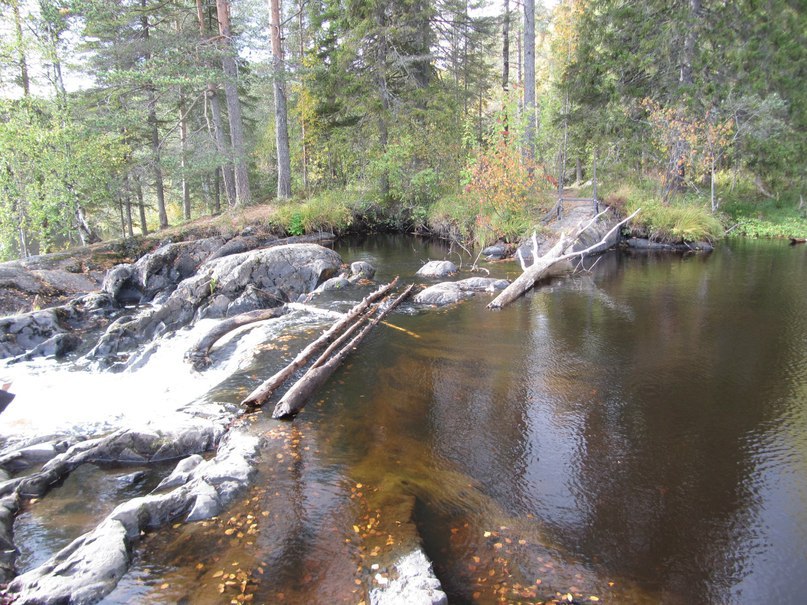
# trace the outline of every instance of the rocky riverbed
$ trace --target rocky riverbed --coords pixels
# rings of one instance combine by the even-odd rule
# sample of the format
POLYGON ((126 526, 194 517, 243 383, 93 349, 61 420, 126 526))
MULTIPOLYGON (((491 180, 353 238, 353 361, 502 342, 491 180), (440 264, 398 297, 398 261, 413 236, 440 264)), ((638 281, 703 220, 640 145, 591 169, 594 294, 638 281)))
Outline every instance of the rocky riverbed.
MULTIPOLYGON (((193 522, 217 516, 250 484, 264 438, 252 431, 239 404, 210 397, 216 386, 248 366, 253 351, 280 341, 291 326, 332 321, 333 312, 315 307, 318 301, 341 296, 353 300, 372 285, 376 267, 361 261, 345 267, 339 255, 325 245, 333 234, 283 239, 249 229, 236 235, 216 233, 187 241, 167 242, 104 271, 65 256, 0 266, 0 277, 18 297, 5 297, 6 307, 47 301, 52 305, 0 318, 0 372, 11 380, 19 397, 0 419, 0 541, 7 547, 0 559, 0 580, 8 582, 7 595, 20 603, 96 602, 113 590, 131 563, 131 554, 142 534, 171 524, 193 522), (17 576, 13 535, 14 515, 49 492, 83 464, 113 464, 133 473, 168 461, 179 461, 152 491, 117 504, 91 529, 76 538, 44 562, 17 576), (196 370, 186 363, 180 373, 177 364, 214 327, 226 319, 274 307, 283 311, 227 340, 196 370)), ((419 545, 412 521, 405 551, 393 549, 388 555, 390 575, 376 582, 367 597, 374 603, 422 602, 441 603, 446 599, 419 545)), ((416 276, 403 276, 423 284, 412 302, 419 309, 460 303, 473 296, 489 296, 507 286, 508 280, 471 274, 447 260, 425 262, 416 276)), ((519 253, 525 263, 538 246, 531 245, 519 253)), ((595 225, 589 239, 596 242, 603 228, 595 225)))

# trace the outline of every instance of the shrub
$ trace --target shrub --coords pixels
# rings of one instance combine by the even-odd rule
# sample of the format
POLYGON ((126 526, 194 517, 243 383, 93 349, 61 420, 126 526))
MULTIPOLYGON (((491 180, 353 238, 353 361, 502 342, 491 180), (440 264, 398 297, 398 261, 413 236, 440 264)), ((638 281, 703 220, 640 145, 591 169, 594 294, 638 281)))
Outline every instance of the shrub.
POLYGON ((442 197, 430 207, 427 220, 431 229, 441 236, 470 242, 474 236, 474 230, 478 209, 478 201, 467 195, 457 194, 442 197))

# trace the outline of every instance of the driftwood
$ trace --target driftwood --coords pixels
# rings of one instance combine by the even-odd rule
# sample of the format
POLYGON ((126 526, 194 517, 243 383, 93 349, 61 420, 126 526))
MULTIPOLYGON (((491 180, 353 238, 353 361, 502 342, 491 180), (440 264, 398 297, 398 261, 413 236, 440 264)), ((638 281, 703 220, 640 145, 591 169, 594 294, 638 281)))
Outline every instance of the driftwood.
POLYGON ((314 341, 307 346, 286 366, 256 388, 247 398, 243 400, 242 404, 253 407, 261 406, 274 392, 281 385, 298 370, 304 366, 315 354, 334 341, 340 332, 361 317, 373 303, 383 297, 397 284, 397 277, 391 282, 381 287, 366 297, 341 319, 314 341))
POLYGON ((564 253, 596 219, 604 213, 600 213, 583 226, 578 228, 571 238, 562 233, 559 241, 544 256, 535 259, 532 265, 524 269, 522 274, 515 280, 492 301, 487 306, 491 309, 500 309, 514 301, 532 288, 536 282, 560 271, 566 271, 571 269, 569 261, 577 257, 583 257, 601 247, 615 231, 634 217, 641 209, 637 209, 634 213, 612 227, 600 241, 580 251, 564 253))
POLYGON ((272 414, 273 418, 287 418, 292 417, 300 411, 313 393, 323 385, 350 352, 355 349, 358 345, 375 326, 410 294, 414 286, 410 284, 401 294, 386 306, 371 320, 367 322, 349 342, 340 348, 341 343, 360 326, 363 320, 371 315, 374 310, 358 319, 354 324, 349 327, 349 331, 342 335, 327 348, 301 378, 288 390, 277 404, 272 414))
POLYGON ((790 237, 790 244, 793 245, 807 243, 807 238, 804 238, 790 237))
POLYGON ((289 312, 287 305, 267 309, 261 309, 243 313, 227 319, 217 324, 210 331, 197 341, 195 345, 185 353, 185 359, 192 364, 198 370, 210 365, 209 352, 213 345, 226 334, 242 326, 279 317, 289 312))

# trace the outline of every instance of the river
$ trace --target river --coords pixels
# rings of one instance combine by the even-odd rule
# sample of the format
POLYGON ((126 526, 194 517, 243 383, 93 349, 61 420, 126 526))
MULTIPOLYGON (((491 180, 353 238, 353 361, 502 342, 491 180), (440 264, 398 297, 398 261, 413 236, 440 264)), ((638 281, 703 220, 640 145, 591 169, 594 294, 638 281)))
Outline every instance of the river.
MULTIPOLYGON (((487 294, 441 310, 406 307, 378 329, 293 422, 271 421, 268 410, 249 415, 250 430, 264 437, 256 482, 227 514, 203 523, 179 524, 142 537, 129 572, 103 603, 359 603, 371 585, 385 582, 392 558, 420 538, 451 603, 536 602, 571 597, 576 603, 802 603, 807 586, 807 251, 777 242, 727 242, 711 255, 606 254, 588 272, 546 284, 500 312, 486 310, 487 294)), ((85 466, 19 516, 15 532, 23 570, 37 565, 125 498, 149 492, 170 466, 153 469, 135 484, 124 480, 133 468, 85 466)), ((225 347, 234 358, 197 377, 179 358, 155 355, 165 381, 136 379, 126 389, 152 405, 155 398, 200 397, 209 404, 232 405, 290 358, 323 324, 306 320, 282 335, 259 327, 225 347)), ((378 282, 399 275, 409 282, 422 262, 446 256, 442 246, 400 236, 379 236, 337 246, 344 261, 367 260, 379 268, 378 282)), ((0 429, 9 438, 37 423, 9 407, 0 429)), ((59 372, 52 367, 37 379, 41 389, 60 389, 59 372)), ((342 311, 350 306, 341 293, 316 302, 342 311)), ((487 264, 493 276, 515 276, 516 266, 487 264)), ((160 406, 132 406, 149 416, 160 406)))

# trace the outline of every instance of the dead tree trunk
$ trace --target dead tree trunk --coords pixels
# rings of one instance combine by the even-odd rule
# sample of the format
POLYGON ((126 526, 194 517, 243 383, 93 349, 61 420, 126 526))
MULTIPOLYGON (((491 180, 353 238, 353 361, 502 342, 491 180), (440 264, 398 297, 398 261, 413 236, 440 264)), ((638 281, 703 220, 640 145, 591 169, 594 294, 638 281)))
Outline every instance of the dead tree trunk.
MULTIPOLYGON (((276 419, 293 417, 302 409, 312 394, 325 383, 341 363, 358 345, 377 324, 410 294, 414 286, 410 284, 405 290, 376 316, 365 325, 350 341, 337 351, 336 341, 317 359, 309 370, 288 390, 277 404, 271 416, 276 419)), ((354 331, 360 324, 361 318, 349 330, 354 331)), ((338 340, 344 340, 341 336, 338 340)))
POLYGON ((637 208, 635 212, 612 227, 600 241, 582 250, 567 253, 565 252, 580 236, 588 228, 607 210, 599 214, 583 226, 578 228, 572 237, 562 234, 557 244, 543 256, 535 259, 534 263, 529 267, 525 268, 523 273, 515 280, 492 301, 488 305, 488 309, 501 309, 523 295, 533 287, 536 282, 560 271, 564 272, 570 270, 569 261, 575 258, 581 258, 596 251, 600 251, 607 240, 623 225, 633 218, 641 210, 637 208))
POLYGON ((381 287, 366 297, 358 304, 342 319, 336 323, 318 338, 303 349, 289 364, 256 388, 247 398, 243 400, 241 404, 257 407, 266 401, 273 393, 281 385, 296 371, 303 367, 313 355, 334 341, 339 333, 362 316, 372 303, 386 295, 397 283, 397 277, 391 282, 381 287))
POLYGON ((185 355, 185 360, 193 364, 196 371, 210 365, 209 352, 213 345, 226 334, 242 326, 279 317, 290 311, 284 304, 283 306, 267 309, 260 309, 249 312, 242 313, 233 317, 226 319, 215 326, 196 343, 185 355))

